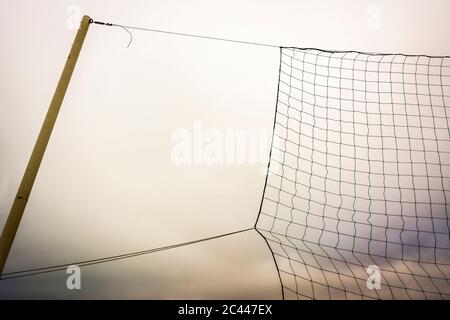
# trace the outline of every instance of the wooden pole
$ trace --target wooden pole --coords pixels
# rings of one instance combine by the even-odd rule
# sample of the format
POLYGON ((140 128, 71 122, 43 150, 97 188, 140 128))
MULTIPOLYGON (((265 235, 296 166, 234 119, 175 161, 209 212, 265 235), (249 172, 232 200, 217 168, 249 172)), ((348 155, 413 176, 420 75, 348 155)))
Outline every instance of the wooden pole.
POLYGON ((66 92, 90 24, 92 20, 89 16, 84 16, 82 20, 60 78, 36 142, 12 206, 2 233, 0 239, 0 275, 3 271, 21 220, 44 154, 66 92))

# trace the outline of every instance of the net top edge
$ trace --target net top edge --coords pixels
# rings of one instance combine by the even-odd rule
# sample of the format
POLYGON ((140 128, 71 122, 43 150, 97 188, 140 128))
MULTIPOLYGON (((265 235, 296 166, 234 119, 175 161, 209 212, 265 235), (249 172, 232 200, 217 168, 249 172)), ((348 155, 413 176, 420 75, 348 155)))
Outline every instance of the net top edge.
POLYGON ((450 59, 450 55, 438 55, 416 54, 394 53, 367 52, 355 50, 339 50, 323 49, 311 47, 306 47, 284 46, 280 46, 280 49, 287 49, 301 51, 316 51, 326 53, 332 53, 349 54, 351 53, 356 54, 360 54, 372 56, 393 56, 414 57, 435 58, 446 59, 450 59))

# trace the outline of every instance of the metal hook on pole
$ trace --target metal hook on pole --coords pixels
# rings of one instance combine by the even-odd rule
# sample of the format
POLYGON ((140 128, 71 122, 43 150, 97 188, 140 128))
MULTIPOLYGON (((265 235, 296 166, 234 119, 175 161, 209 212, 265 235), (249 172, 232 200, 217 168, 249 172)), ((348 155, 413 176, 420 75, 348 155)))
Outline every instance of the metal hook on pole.
POLYGON ((127 45, 127 47, 128 49, 133 40, 133 34, 124 26, 116 24, 104 22, 99 21, 95 21, 91 19, 90 22, 90 23, 107 26, 112 26, 119 27, 126 31, 129 34, 130 38, 130 39, 127 45))

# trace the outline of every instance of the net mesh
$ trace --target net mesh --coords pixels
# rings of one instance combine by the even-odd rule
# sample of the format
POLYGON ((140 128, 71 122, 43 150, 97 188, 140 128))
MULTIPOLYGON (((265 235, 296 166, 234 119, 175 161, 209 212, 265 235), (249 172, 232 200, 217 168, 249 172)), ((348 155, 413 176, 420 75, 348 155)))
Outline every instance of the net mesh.
POLYGON ((450 299, 450 251, 448 205, 450 181, 450 146, 448 117, 450 101, 450 57, 367 54, 355 52, 330 52, 313 49, 281 48, 278 94, 272 145, 266 183, 256 228, 266 238, 274 257, 280 278, 284 299, 358 299, 362 298, 387 299, 450 299))

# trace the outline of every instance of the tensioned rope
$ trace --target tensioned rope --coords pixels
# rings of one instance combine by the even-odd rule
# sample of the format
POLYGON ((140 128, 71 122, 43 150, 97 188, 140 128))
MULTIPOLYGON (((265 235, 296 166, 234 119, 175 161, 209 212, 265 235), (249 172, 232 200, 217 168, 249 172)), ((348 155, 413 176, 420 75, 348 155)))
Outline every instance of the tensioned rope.
POLYGON ((217 41, 228 42, 238 44, 271 48, 301 49, 304 50, 318 50, 329 53, 352 53, 369 55, 374 56, 380 56, 388 54, 391 55, 413 57, 440 58, 450 58, 450 55, 435 55, 415 54, 393 53, 384 53, 364 51, 350 50, 323 49, 312 47, 307 47, 285 46, 275 44, 253 41, 242 40, 229 38, 205 35, 201 34, 189 33, 160 29, 128 25, 91 20, 91 23, 99 25, 117 27, 121 28, 126 31, 130 36, 130 40, 127 46, 128 48, 133 39, 132 33, 128 30, 134 30, 171 35, 217 41))
POLYGON ((138 251, 123 254, 100 258, 90 260, 86 260, 70 263, 37 268, 30 269, 0 274, 0 280, 5 280, 18 278, 31 276, 64 270, 71 265, 76 265, 80 267, 92 265, 125 259, 173 249, 208 241, 233 235, 249 231, 254 229, 254 227, 248 228, 204 238, 175 244, 171 245, 138 251))
POLYGON ((129 29, 159 33, 174 35, 188 37, 198 38, 202 39, 222 41, 242 44, 267 47, 275 48, 279 48, 281 46, 276 45, 256 42, 231 39, 202 35, 186 33, 177 32, 158 29, 138 27, 135 26, 123 25, 118 24, 101 22, 92 20, 91 23, 107 26, 113 26, 122 28, 128 32, 131 37, 130 41, 128 45, 129 46, 132 40, 132 34, 127 30, 129 29))

